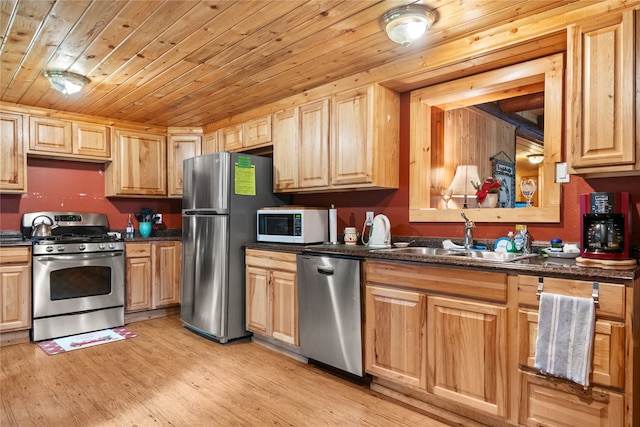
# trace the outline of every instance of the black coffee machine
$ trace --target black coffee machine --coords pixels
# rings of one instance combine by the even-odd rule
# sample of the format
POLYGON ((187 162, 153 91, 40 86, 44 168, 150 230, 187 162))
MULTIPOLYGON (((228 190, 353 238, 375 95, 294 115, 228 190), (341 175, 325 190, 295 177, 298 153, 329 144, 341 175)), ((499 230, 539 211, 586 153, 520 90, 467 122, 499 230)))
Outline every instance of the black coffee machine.
POLYGON ((581 213, 581 257, 588 258, 612 260, 629 259, 629 237, 631 233, 630 197, 628 192, 596 192, 580 195, 581 213))

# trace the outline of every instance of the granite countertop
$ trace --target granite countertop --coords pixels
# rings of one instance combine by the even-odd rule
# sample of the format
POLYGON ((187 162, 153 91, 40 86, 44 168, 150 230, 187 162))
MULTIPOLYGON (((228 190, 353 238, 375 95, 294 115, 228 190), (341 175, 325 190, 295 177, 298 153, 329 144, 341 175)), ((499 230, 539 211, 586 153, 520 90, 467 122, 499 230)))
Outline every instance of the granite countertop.
MULTIPOLYGON (((544 258, 540 256, 536 256, 515 261, 495 262, 457 256, 427 255, 415 255, 369 248, 363 245, 326 244, 306 245, 267 243, 249 243, 244 246, 248 248, 299 253, 313 253, 346 256, 357 258, 428 264, 446 267, 477 268, 514 274, 538 274, 542 275, 583 280, 608 280, 616 282, 633 280, 640 277, 640 265, 634 270, 613 270, 578 266, 574 259, 554 258, 544 258)), ((411 246, 430 246, 421 242, 411 246)))

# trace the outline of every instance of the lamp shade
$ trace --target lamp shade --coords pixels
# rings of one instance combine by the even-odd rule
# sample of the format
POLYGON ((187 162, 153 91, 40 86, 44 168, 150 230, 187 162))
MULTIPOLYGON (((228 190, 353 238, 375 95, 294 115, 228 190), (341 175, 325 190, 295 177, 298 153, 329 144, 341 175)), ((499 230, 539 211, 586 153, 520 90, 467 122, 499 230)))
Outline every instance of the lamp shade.
POLYGON ((384 14, 380 19, 381 24, 390 39, 395 42, 406 46, 424 34, 427 29, 429 29, 435 20, 435 14, 424 5, 412 4, 413 5, 402 6, 391 10, 384 14))
POLYGON ((470 196, 475 195, 475 189, 472 182, 479 183, 480 181, 477 165, 458 165, 454 177, 449 188, 454 196, 457 195, 465 195, 470 196))

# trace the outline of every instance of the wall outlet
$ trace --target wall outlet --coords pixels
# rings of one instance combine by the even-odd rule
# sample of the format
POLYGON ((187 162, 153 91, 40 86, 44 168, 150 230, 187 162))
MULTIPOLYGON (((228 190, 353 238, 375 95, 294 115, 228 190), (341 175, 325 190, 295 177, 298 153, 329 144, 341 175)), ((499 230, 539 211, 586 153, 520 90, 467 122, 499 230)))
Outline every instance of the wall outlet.
POLYGON ((368 211, 366 212, 365 225, 369 225, 369 226, 373 224, 374 216, 374 212, 372 211, 368 211))
POLYGON ((158 224, 162 224, 162 214, 156 214, 156 216, 155 223, 158 224))

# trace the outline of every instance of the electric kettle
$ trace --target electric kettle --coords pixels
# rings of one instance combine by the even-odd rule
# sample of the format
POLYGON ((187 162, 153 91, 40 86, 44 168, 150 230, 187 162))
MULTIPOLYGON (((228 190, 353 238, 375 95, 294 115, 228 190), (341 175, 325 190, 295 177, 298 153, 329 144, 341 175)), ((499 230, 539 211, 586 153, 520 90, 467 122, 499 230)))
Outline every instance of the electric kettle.
POLYGON ((369 239, 368 246, 374 248, 386 248, 390 247, 391 238, 390 233, 390 223, 389 218, 382 214, 378 214, 374 219, 371 227, 369 239))

